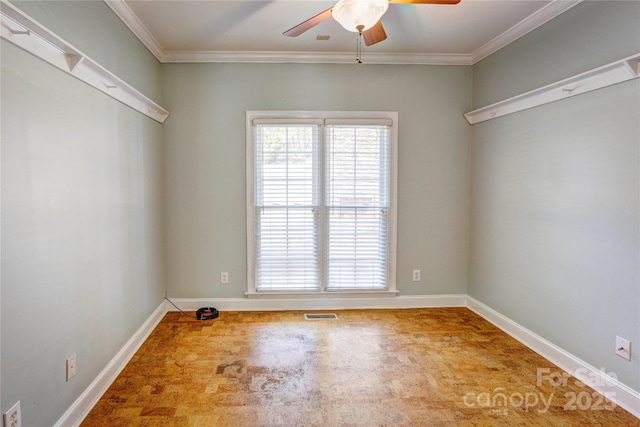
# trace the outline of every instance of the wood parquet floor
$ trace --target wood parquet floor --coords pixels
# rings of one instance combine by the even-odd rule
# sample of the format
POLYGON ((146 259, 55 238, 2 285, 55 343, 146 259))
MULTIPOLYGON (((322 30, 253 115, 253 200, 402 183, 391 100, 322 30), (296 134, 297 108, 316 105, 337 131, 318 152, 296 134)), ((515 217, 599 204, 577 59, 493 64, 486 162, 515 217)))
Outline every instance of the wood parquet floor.
POLYGON ((176 312, 168 313, 82 423, 83 427, 106 426, 242 426, 640 426, 640 420, 602 397, 546 360, 466 308, 334 311, 339 320, 304 320, 303 312, 221 312, 219 319, 203 321, 187 318, 176 312))

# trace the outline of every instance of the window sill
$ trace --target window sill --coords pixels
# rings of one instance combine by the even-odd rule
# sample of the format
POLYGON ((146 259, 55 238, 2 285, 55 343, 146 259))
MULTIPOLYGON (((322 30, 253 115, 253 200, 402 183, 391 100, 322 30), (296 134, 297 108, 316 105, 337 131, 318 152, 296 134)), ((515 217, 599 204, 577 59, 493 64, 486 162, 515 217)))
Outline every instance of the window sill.
POLYGON ((269 292, 246 292, 245 296, 250 299, 337 299, 360 298, 385 298, 398 296, 399 292, 388 290, 386 291, 354 291, 310 292, 271 291, 269 292))

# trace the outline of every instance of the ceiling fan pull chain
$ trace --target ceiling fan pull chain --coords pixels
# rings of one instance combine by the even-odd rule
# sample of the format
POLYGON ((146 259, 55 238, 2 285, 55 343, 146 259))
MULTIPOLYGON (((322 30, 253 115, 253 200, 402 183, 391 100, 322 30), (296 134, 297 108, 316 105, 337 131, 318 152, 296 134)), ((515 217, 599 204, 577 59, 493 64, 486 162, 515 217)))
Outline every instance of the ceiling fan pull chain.
POLYGON ((363 63, 362 58, 362 30, 358 32, 357 40, 357 44, 356 61, 357 64, 361 64, 363 63))

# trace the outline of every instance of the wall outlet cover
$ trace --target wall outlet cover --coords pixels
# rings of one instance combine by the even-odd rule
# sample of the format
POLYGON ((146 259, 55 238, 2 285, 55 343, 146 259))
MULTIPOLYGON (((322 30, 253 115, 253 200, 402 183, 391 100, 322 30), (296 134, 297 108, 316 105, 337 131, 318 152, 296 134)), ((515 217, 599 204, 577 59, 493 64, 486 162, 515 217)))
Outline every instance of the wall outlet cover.
POLYGON ((616 336, 616 341, 615 354, 627 360, 631 361, 631 343, 629 340, 616 336))
POLYGON ((21 427, 21 420, 20 401, 18 401, 8 410, 3 414, 4 427, 21 427))

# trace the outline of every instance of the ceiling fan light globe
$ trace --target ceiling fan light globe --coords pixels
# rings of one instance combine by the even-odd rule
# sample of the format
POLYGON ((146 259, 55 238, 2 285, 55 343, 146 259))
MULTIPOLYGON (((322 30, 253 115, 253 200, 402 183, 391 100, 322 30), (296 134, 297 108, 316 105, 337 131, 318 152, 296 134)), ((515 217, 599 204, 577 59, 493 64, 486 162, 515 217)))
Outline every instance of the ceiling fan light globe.
POLYGON ((349 31, 355 32, 366 31, 376 24, 388 9, 389 4, 388 0, 341 0, 332 8, 332 15, 343 27, 349 31))

